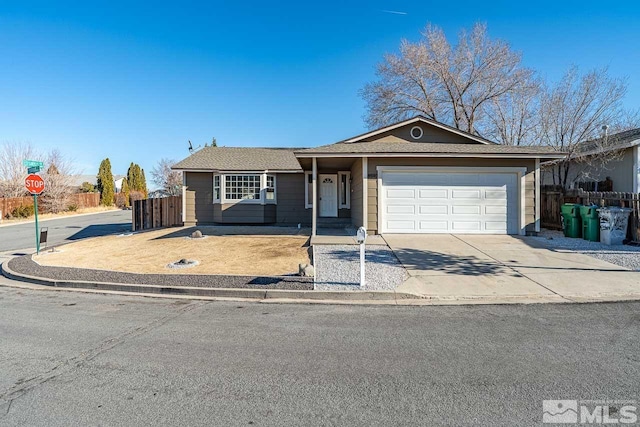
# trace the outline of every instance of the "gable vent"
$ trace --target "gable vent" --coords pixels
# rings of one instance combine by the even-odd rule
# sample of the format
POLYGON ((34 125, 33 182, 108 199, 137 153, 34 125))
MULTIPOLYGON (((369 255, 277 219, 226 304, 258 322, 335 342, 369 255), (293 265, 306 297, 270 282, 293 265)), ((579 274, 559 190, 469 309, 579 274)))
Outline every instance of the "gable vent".
POLYGON ((411 128, 410 133, 411 137, 416 140, 420 139, 423 135, 423 131, 421 127, 419 126, 415 126, 411 128))

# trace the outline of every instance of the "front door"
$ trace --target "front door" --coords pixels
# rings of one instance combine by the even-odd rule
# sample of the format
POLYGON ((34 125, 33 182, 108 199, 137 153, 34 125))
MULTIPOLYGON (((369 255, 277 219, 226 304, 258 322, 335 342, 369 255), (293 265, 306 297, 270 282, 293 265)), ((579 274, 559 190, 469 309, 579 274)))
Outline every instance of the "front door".
POLYGON ((319 174, 319 180, 320 184, 319 189, 319 216, 324 217, 338 217, 337 200, 337 175, 333 174, 319 174))

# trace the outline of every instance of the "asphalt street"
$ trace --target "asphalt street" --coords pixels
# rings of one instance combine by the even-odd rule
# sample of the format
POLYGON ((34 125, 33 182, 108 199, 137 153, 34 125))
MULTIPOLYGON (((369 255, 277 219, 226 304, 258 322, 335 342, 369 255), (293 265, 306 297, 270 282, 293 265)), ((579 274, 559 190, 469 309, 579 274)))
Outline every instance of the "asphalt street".
MULTIPOLYGON (((117 210, 87 215, 69 216, 41 221, 39 226, 48 228, 48 246, 66 243, 83 238, 131 231, 131 211, 125 210, 117 210)), ((33 222, 28 222, 0 227, 0 252, 17 251, 35 248, 35 226, 33 222)))
POLYGON ((542 401, 546 399, 638 399, 640 379, 640 303, 566 305, 401 307, 362 306, 277 305, 253 303, 192 301, 45 291, 29 291, 0 287, 0 426, 169 425, 365 425, 488 425, 542 425, 542 401))

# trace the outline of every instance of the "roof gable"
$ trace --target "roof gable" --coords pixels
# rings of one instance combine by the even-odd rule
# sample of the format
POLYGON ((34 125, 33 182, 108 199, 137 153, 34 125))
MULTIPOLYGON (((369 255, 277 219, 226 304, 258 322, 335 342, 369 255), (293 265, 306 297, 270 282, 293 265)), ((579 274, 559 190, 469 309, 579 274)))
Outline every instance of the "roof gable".
POLYGON ((375 130, 341 141, 341 143, 374 142, 372 141, 389 142, 434 143, 481 144, 492 145, 496 143, 469 133, 443 124, 427 118, 423 116, 416 116, 416 117, 375 130))

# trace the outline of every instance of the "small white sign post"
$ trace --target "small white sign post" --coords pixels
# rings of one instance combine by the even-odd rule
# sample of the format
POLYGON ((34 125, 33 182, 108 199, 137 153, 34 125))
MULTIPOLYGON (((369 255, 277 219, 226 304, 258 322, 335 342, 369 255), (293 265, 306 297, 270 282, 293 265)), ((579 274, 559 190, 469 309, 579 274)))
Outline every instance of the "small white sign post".
POLYGON ((362 227, 358 228, 356 236, 356 240, 360 247, 360 286, 362 289, 365 285, 365 244, 367 236, 366 228, 362 227))

